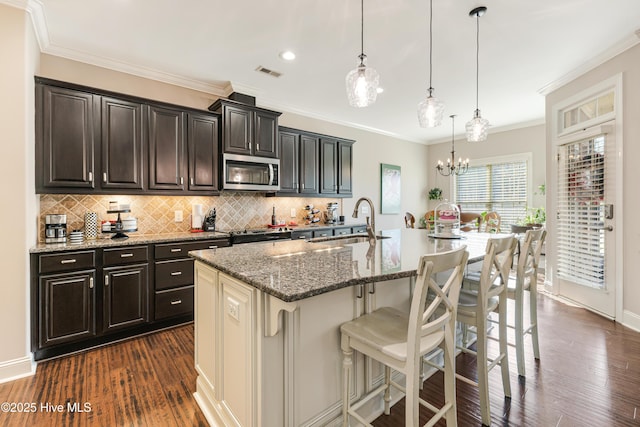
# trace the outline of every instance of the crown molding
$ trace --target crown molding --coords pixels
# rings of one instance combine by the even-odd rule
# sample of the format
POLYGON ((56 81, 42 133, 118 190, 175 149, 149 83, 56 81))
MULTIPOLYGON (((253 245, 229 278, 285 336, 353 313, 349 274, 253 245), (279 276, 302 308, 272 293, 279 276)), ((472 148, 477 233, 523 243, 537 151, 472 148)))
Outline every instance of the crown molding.
POLYGON ((542 95, 545 96, 601 65, 618 55, 631 48, 640 42, 640 28, 633 33, 612 46, 608 49, 596 56, 570 72, 566 74, 557 80, 546 85, 537 91, 542 95))

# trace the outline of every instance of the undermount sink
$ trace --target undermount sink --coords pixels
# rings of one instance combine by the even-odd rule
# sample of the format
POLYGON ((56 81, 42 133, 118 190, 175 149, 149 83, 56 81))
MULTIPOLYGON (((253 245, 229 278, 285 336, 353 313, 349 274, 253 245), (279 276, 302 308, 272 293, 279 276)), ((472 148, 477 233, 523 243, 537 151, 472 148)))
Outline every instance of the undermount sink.
MULTIPOLYGON (((347 244, 351 244, 365 242, 369 242, 369 237, 366 235, 360 235, 356 236, 352 235, 345 235, 343 236, 337 236, 317 238, 309 240, 309 242, 314 243, 320 243, 330 241, 339 241, 339 243, 347 244)), ((390 238, 390 236, 383 236, 377 235, 375 240, 378 240, 390 238)))

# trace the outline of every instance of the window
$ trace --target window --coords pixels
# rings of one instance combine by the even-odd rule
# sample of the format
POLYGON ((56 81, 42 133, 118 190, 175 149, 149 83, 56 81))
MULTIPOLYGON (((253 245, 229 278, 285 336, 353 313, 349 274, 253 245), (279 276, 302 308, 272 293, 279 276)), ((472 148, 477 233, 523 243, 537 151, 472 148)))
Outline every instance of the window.
POLYGON ((475 166, 470 166, 466 174, 456 177, 456 188, 457 200, 462 212, 497 212, 501 218, 501 228, 508 229, 511 224, 516 224, 518 220, 526 216, 527 210, 529 179, 529 173, 530 155, 525 155, 502 159, 488 160, 484 162, 476 162, 475 166))

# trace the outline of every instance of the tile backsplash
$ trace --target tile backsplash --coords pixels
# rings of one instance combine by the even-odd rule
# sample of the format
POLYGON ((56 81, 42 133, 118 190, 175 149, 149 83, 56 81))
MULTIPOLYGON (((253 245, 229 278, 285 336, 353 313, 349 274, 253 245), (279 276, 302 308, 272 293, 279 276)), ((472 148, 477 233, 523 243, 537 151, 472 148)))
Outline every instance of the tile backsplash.
POLYGON ((264 193, 224 193, 219 196, 175 196, 139 195, 133 196, 44 194, 40 196, 40 213, 38 221, 38 241, 44 241, 44 232, 45 214, 67 214, 67 230, 83 229, 85 212, 97 212, 98 223, 104 220, 115 220, 117 215, 107 214, 110 201, 116 201, 120 204, 130 204, 131 212, 127 214, 122 214, 122 218, 133 217, 137 219, 138 231, 135 235, 154 234, 164 234, 189 231, 191 227, 191 217, 192 205, 201 204, 205 213, 209 210, 215 208, 217 214, 216 229, 222 231, 264 227, 271 222, 272 209, 275 205, 277 218, 289 222, 293 220, 300 224, 304 223, 304 216, 308 213, 303 209, 307 205, 312 204, 323 212, 328 202, 338 202, 340 207, 338 211, 342 209, 342 199, 285 197, 265 197, 264 193), (183 222, 174 222, 175 211, 182 211, 183 222), (291 217, 291 209, 296 209, 296 218, 291 217))

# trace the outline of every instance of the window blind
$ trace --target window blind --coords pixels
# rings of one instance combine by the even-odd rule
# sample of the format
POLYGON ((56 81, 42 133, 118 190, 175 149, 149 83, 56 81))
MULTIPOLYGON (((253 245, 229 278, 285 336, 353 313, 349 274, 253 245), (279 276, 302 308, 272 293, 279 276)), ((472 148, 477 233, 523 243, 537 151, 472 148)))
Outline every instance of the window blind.
POLYGON ((501 228, 513 224, 526 215, 527 201, 527 161, 514 161, 470 167, 466 174, 457 177, 456 185, 457 189, 457 200, 463 212, 485 212, 496 211, 501 217, 501 228))
POLYGON ((571 144, 561 147, 558 168, 559 185, 558 198, 558 277, 593 288, 604 288, 604 212, 605 154, 605 136, 600 136, 592 139, 571 144))

